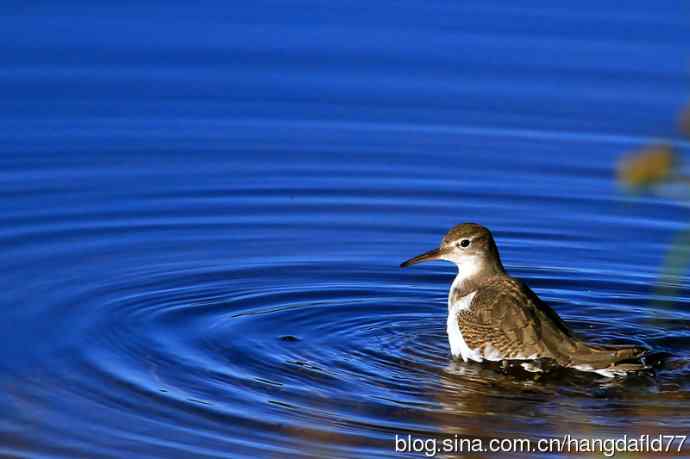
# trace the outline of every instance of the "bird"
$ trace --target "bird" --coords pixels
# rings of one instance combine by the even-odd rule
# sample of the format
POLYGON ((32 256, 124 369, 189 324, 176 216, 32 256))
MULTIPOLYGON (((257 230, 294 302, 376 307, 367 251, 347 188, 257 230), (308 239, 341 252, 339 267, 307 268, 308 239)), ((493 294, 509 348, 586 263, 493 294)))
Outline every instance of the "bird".
POLYGON ((484 226, 474 223, 462 223, 451 228, 444 236, 439 247, 402 262, 400 268, 431 260, 442 260, 454 263, 459 268, 448 293, 447 333, 452 356, 467 362, 501 361, 506 362, 516 361, 528 371, 544 371, 539 362, 553 362, 559 366, 613 378, 648 369, 645 359, 650 350, 645 347, 634 345, 608 345, 588 343, 576 335, 551 307, 544 302, 524 283, 508 274, 503 266, 493 234, 484 226))

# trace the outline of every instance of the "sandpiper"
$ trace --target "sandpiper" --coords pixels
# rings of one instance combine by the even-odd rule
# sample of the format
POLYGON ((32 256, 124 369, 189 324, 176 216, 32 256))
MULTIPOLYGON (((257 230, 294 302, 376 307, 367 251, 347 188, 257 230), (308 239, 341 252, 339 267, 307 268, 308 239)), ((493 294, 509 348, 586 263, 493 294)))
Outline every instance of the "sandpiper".
POLYGON ((562 366, 597 373, 610 378, 647 368, 643 360, 648 350, 638 346, 589 344, 576 336, 556 313, 522 282, 509 276, 502 265, 497 247, 490 231, 479 224, 466 223, 454 226, 443 238, 440 247, 403 262, 401 268, 429 260, 444 260, 457 264, 458 272, 449 291, 447 329, 451 354, 466 361, 519 361, 525 369, 539 372, 539 366, 534 363, 538 359, 549 359, 562 366))

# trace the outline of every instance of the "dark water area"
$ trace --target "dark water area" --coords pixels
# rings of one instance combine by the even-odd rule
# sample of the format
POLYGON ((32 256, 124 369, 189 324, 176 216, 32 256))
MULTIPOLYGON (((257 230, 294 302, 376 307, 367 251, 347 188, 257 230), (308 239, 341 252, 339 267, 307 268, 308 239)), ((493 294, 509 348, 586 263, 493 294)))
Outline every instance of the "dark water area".
POLYGON ((676 131, 676 117, 690 96, 690 13, 682 2, 627 2, 625 6, 586 1, 578 4, 414 1, 376 3, 259 2, 229 3, 146 2, 132 7, 113 2, 11 2, 0 5, 0 206, 0 337, 0 456, 15 458, 413 457, 395 451, 395 434, 430 438, 456 434, 468 438, 613 437, 628 434, 687 434, 690 423, 690 279, 686 271, 661 281, 662 268, 690 226, 690 193, 664 189, 631 194, 617 185, 614 168, 623 154, 663 138, 672 139, 681 154, 690 154, 690 145, 676 131), (639 343, 673 355, 656 374, 613 381, 572 371, 539 377, 516 377, 497 368, 451 360, 446 333, 447 293, 455 268, 441 263, 400 271, 399 262, 435 246, 449 226, 473 220, 493 229, 508 271, 525 281, 581 335, 599 343, 639 343))

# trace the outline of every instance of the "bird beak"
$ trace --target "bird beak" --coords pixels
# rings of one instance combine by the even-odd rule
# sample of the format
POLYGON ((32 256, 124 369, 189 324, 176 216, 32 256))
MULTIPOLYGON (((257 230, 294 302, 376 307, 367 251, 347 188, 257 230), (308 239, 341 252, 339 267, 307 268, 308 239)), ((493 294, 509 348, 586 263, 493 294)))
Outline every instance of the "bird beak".
POLYGON ((407 260, 400 264, 400 268, 405 268, 412 265, 426 261, 431 260, 436 260, 441 258, 446 252, 440 248, 432 250, 407 260))

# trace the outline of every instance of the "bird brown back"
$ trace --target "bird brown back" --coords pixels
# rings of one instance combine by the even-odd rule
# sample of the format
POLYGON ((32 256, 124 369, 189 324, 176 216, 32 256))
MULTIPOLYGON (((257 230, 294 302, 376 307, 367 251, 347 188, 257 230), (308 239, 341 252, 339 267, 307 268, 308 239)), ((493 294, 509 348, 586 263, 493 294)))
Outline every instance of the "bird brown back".
MULTIPOLYGON (((478 348, 489 344, 505 358, 513 359, 546 358, 555 360, 559 365, 567 367, 587 366, 594 370, 613 368, 620 364, 632 364, 631 360, 638 359, 646 354, 646 349, 635 346, 610 346, 588 344, 573 333, 552 308, 542 301, 523 283, 506 275, 499 275, 486 280, 480 285, 469 309, 459 313, 458 320, 464 337, 470 348, 478 348)), ((644 366, 639 364, 640 370, 644 366)))

